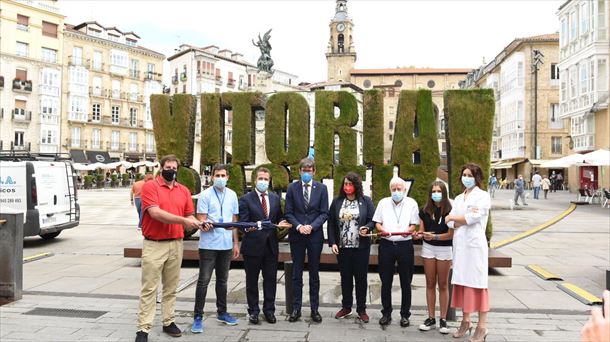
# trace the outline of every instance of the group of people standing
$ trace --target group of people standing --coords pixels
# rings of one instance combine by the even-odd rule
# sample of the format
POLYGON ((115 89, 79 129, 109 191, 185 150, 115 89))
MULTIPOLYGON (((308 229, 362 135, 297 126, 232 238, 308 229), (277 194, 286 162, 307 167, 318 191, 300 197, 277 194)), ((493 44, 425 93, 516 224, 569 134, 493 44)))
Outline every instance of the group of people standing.
POLYGON ((174 309, 182 252, 183 229, 200 229, 199 252, 200 273, 197 283, 192 333, 203 333, 203 312, 207 290, 213 270, 216 276, 215 284, 217 320, 228 325, 238 324, 237 319, 227 312, 226 296, 230 262, 241 254, 244 261, 249 324, 260 324, 259 275, 263 277, 263 296, 262 311, 265 321, 270 324, 276 323, 275 308, 278 256, 278 240, 275 229, 239 228, 244 232, 240 246, 236 229, 225 223, 221 229, 214 226, 220 223, 269 221, 280 229, 289 229, 288 238, 293 265, 293 303, 287 321, 295 322, 301 319, 305 258, 309 275, 309 301, 311 322, 319 323, 323 320, 319 312, 319 264, 324 241, 323 226, 327 222, 328 243, 338 262, 340 271, 342 295, 341 308, 335 315, 336 319, 351 316, 354 303, 353 293, 355 283, 356 313, 363 323, 369 322, 366 306, 367 279, 372 236, 379 236, 378 268, 381 285, 382 316, 378 324, 387 326, 392 320, 392 283, 397 270, 401 287, 400 326, 410 326, 411 306, 411 284, 414 268, 413 239, 423 239, 422 255, 426 277, 426 295, 429 317, 418 328, 424 331, 436 328, 435 310, 437 284, 440 298, 439 332, 449 334, 446 319, 449 303, 448 280, 449 270, 453 263, 453 278, 452 307, 463 309, 463 320, 452 336, 459 338, 471 333, 471 341, 483 341, 487 335, 486 320, 489 304, 487 285, 487 243, 485 234, 491 197, 482 188, 483 174, 481 168, 473 163, 462 166, 461 178, 464 191, 451 204, 444 182, 431 183, 426 203, 420 211, 415 200, 407 196, 407 184, 399 177, 392 178, 389 185, 391 196, 381 200, 375 208, 370 197, 364 195, 360 176, 351 172, 343 177, 339 194, 329 206, 327 186, 314 180, 315 162, 305 158, 299 164, 300 180, 289 185, 286 195, 284 213, 280 204, 280 197, 269 190, 272 179, 268 169, 258 167, 254 189, 238 199, 234 191, 227 187, 228 174, 226 165, 215 165, 212 170, 212 186, 199 194, 196 213, 188 189, 175 181, 179 161, 171 155, 161 159, 161 175, 144 185, 141 193, 143 246, 142 255, 142 284, 136 341, 146 341, 154 318, 156 290, 160 279, 163 286, 162 303, 163 331, 172 336, 180 336, 182 332, 174 323, 174 309), (479 312, 478 325, 473 334, 470 316, 472 312, 479 312))

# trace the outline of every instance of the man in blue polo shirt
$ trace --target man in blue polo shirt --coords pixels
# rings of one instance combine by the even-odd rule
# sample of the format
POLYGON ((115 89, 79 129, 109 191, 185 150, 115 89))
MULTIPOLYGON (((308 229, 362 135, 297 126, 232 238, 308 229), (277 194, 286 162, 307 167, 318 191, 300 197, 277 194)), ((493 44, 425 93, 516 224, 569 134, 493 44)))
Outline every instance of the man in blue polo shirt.
POLYGON ((237 230, 231 230, 220 228, 213 228, 209 222, 235 222, 239 220, 237 216, 239 212, 237 195, 234 191, 226 187, 228 176, 227 165, 216 164, 212 170, 212 176, 213 186, 200 193, 197 205, 197 219, 207 223, 200 229, 199 252, 199 262, 200 270, 196 290, 194 313, 194 321, 191 328, 192 333, 201 333, 203 329, 202 317, 208 286, 214 269, 215 270, 216 280, 215 284, 217 315, 217 320, 229 325, 236 325, 238 321, 227 312, 227 283, 231 259, 239 257, 239 248, 237 230))

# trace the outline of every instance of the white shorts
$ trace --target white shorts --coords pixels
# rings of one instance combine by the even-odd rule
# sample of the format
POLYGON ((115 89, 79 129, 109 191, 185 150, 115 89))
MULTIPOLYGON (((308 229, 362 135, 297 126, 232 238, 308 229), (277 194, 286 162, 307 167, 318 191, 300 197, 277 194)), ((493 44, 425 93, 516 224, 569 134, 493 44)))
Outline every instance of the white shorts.
POLYGON ((422 258, 442 260, 452 260, 452 246, 435 246, 424 242, 422 245, 421 256, 422 258))

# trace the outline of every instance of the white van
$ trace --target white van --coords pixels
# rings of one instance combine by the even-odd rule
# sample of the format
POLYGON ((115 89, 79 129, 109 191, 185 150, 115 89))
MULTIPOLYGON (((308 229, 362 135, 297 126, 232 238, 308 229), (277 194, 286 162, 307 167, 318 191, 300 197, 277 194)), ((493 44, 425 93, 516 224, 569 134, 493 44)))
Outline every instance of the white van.
POLYGON ((57 237, 62 230, 79 226, 80 212, 75 185, 75 173, 71 160, 49 160, 45 161, 35 160, 10 161, 3 157, 0 161, 0 212, 11 213, 15 212, 24 213, 24 236, 40 235, 44 239, 51 239, 57 237))

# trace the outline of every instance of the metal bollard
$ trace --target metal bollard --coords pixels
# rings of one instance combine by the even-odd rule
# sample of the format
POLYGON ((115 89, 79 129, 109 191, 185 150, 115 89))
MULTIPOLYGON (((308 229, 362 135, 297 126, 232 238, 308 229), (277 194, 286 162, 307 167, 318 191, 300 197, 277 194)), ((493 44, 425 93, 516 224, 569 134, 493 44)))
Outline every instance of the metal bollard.
POLYGON ((293 261, 284 261, 284 269, 285 291, 285 300, 286 314, 292 313, 293 309, 293 285, 292 281, 293 275, 293 261))
POLYGON ((4 260, 0 265, 0 304, 8 303, 22 299, 23 277, 23 221, 24 223, 23 213, 9 214, 3 212, 0 216, 0 260, 4 260))
POLYGON ((448 302, 447 315, 446 319, 449 321, 455 321, 456 319, 456 313, 455 308, 451 308, 452 292, 452 287, 453 287, 451 282, 452 278, 452 269, 451 267, 449 274, 448 289, 449 293, 448 302))

